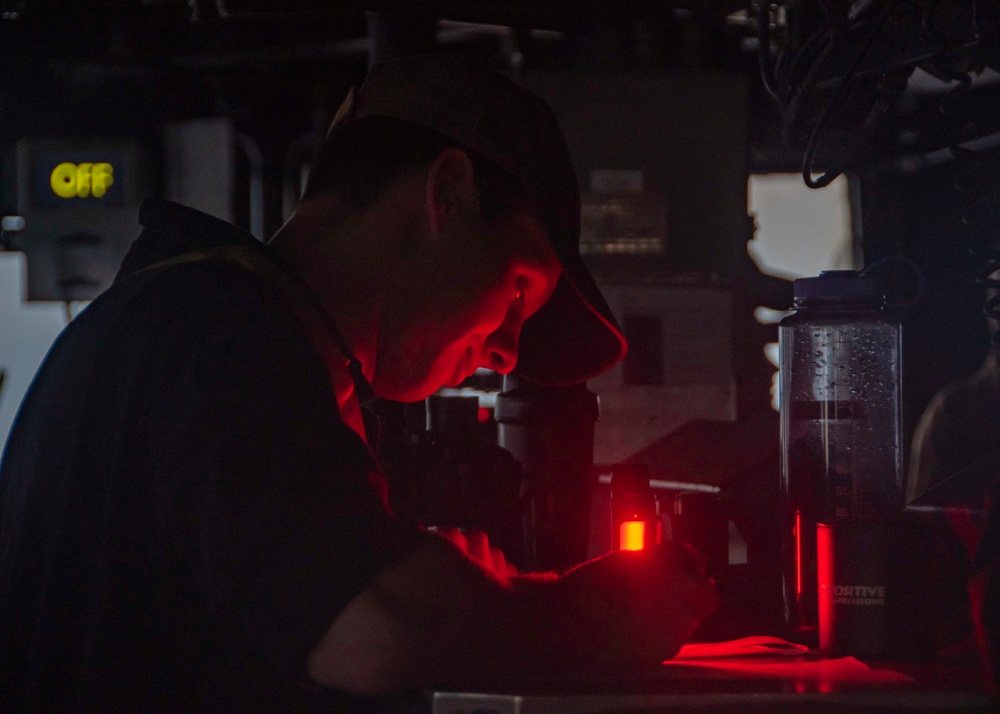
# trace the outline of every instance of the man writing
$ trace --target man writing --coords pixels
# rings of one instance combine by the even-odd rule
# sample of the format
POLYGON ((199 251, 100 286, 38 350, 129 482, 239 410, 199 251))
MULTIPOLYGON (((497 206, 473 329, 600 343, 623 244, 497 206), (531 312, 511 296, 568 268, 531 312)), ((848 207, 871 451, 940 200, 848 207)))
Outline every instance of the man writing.
POLYGON ((114 285, 65 330, 40 370, 10 437, 0 475, 0 703, 4 711, 292 711, 346 704, 345 694, 387 694, 435 686, 476 687, 593 668, 648 664, 673 655, 717 601, 714 588, 682 550, 611 554, 557 577, 518 578, 490 565, 486 543, 465 549, 397 522, 386 505, 385 484, 372 455, 360 403, 369 395, 415 401, 484 367, 558 385, 582 381, 610 367, 625 350, 619 329, 579 258, 579 194, 568 155, 551 113, 538 98, 485 68, 438 58, 415 58, 375 67, 358 93, 347 99, 315 163, 301 206, 266 247, 224 222, 173 204, 147 202, 139 214, 145 230, 129 251, 114 285))

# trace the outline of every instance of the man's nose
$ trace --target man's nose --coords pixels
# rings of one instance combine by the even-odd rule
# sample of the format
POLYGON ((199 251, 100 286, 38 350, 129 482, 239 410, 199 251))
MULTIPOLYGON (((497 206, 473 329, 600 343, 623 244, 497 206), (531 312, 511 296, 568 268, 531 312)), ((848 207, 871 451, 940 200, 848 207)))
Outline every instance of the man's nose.
POLYGON ((518 340, 521 325, 511 326, 506 323, 489 335, 484 345, 487 357, 488 364, 483 366, 502 374, 507 374, 513 370, 517 362, 518 340))

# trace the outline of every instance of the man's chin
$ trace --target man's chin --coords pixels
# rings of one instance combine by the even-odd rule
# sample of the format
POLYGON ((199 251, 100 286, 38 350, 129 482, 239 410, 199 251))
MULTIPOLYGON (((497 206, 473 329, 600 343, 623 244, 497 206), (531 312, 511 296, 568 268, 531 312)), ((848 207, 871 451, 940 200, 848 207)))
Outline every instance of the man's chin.
POLYGON ((388 387, 373 382, 373 391, 376 397, 399 402, 410 403, 422 401, 437 391, 439 387, 429 386, 424 384, 418 385, 399 387, 388 387))
POLYGON ((400 402, 417 402, 425 399, 444 387, 449 388, 458 387, 467 377, 466 373, 462 366, 457 366, 452 370, 447 371, 439 368, 431 369, 420 378, 416 375, 411 375, 413 379, 408 379, 406 374, 399 374, 395 380, 391 375, 381 375, 377 374, 372 383, 373 391, 377 397, 400 402))

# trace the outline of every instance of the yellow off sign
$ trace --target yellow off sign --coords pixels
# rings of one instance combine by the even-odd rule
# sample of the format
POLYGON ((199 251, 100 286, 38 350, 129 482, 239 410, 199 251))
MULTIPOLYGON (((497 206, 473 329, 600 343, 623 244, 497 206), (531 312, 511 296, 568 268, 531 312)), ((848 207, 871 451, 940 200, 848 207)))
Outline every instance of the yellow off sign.
POLYGON ((50 176, 50 184, 53 191, 56 195, 62 198, 87 197, 91 195, 98 198, 102 197, 113 183, 113 168, 111 164, 105 162, 76 164, 69 162, 64 162, 55 167, 50 176))

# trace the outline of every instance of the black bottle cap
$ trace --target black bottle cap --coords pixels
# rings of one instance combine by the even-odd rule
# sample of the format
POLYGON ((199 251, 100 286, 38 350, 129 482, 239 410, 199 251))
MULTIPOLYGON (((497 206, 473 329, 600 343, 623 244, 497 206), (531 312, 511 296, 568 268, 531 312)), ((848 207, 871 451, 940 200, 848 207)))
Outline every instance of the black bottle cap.
POLYGON ((874 279, 853 270, 832 270, 821 272, 818 276, 796 279, 793 283, 794 298, 796 302, 808 301, 855 302, 877 303, 878 295, 874 279))

